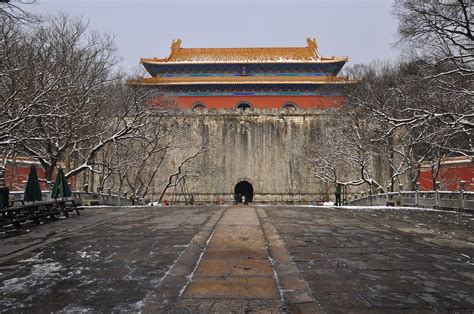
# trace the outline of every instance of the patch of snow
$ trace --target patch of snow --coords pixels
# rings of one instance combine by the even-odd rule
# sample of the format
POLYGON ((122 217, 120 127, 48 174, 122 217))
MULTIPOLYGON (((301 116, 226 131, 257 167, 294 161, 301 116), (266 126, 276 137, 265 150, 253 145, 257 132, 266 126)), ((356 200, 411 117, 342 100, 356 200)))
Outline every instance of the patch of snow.
POLYGON ((69 278, 70 278, 76 275, 79 275, 83 272, 79 269, 74 270, 67 273, 69 274, 67 274, 69 278))
POLYGON ((143 205, 97 205, 93 206, 83 206, 85 209, 86 210, 105 208, 109 209, 114 208, 128 208, 133 209, 150 207, 151 206, 143 205))
POLYGON ((84 307, 76 305, 67 305, 67 306, 63 308, 61 312, 72 313, 86 313, 93 312, 94 310, 93 308, 89 307, 84 307))
POLYGON ((114 256, 117 254, 114 252, 112 253, 108 256, 103 259, 108 260, 109 260, 114 256))
MULTIPOLYGON (((281 301, 284 302, 284 292, 289 292, 281 287, 280 279, 277 272, 276 273, 275 261, 274 259, 269 256, 268 255, 268 260, 269 260, 272 266, 273 275, 279 291, 281 301)), ((267 252, 268 250, 268 245, 267 247, 267 252)))
POLYGON ((146 205, 148 206, 164 206, 159 202, 151 202, 146 205))
POLYGON ((31 288, 53 278, 58 276, 57 272, 62 269, 61 263, 55 262, 51 262, 53 263, 48 263, 33 265, 33 267, 30 274, 26 275, 25 277, 15 278, 10 279, 3 282, 3 286, 0 287, 0 293, 27 292, 31 288))
POLYGON ((11 310, 24 307, 23 304, 18 304, 16 299, 12 298, 7 298, 9 297, 2 296, 1 300, 0 298, 0 303, 4 309, 9 308, 11 310))
POLYGON ((253 205, 259 207, 294 207, 317 208, 325 208, 344 209, 367 210, 365 211, 373 210, 397 210, 404 211, 402 210, 424 211, 428 211, 448 213, 459 213, 455 211, 453 211, 430 208, 413 207, 383 206, 351 206, 347 205, 343 206, 335 206, 333 202, 327 202, 323 204, 329 203, 331 205, 294 205, 278 204, 274 205, 266 204, 259 204, 253 205))
POLYGON ((221 219, 217 225, 214 228, 210 236, 207 240, 205 245, 199 257, 195 267, 191 273, 187 277, 187 281, 186 283, 180 291, 179 293, 179 297, 181 297, 187 287, 192 281, 192 279, 198 267, 207 248, 210 242, 221 223, 222 219, 221 219))
POLYGON ((131 305, 131 307, 135 310, 139 311, 145 307, 145 300, 143 299, 139 301, 134 304, 131 305))
MULTIPOLYGON (((80 256, 80 257, 84 259, 85 258, 90 258, 88 259, 95 258, 99 258, 100 252, 101 251, 89 251, 91 252, 83 251, 77 251, 77 252, 80 256)), ((90 247, 92 246, 87 246, 90 247)))
POLYGON ((77 286, 79 287, 86 286, 94 283, 98 280, 96 279, 88 279, 90 280, 85 280, 81 281, 81 283, 77 286))
POLYGON ((39 253, 38 253, 34 256, 28 259, 18 261, 21 263, 38 262, 40 262, 45 261, 39 257, 45 252, 41 252, 39 253))
MULTIPOLYGON (((163 282, 171 272, 178 262, 186 250, 184 249, 173 262, 171 266, 167 270, 163 276, 159 279, 152 291, 148 292, 146 296, 141 300, 132 305, 135 310, 141 311, 156 289, 156 288, 160 287, 163 282)), ((192 273, 187 276, 188 281, 185 285, 180 291, 179 296, 181 296, 187 286, 192 279, 193 275, 197 268, 207 247, 219 224, 216 225, 211 235, 207 241, 205 246, 202 252, 192 273)))

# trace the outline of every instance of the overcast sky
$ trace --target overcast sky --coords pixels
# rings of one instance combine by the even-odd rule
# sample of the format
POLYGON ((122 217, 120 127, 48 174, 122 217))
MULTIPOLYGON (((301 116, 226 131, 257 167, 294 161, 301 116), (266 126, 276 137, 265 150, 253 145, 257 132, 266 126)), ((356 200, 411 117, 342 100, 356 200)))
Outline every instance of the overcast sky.
POLYGON ((77 16, 82 16, 95 29, 115 35, 118 54, 123 60, 120 64, 123 70, 129 71, 138 65, 140 57, 168 57, 170 50, 171 39, 182 38, 182 47, 267 47, 290 46, 299 47, 306 46, 306 37, 316 37, 321 55, 326 56, 348 56, 350 65, 378 60, 396 59, 399 54, 398 48, 391 48, 396 39, 397 22, 391 13, 393 1, 385 0, 251 0, 58 0, 37 0, 36 4, 27 7, 31 12, 40 13, 55 14, 61 11, 77 16))

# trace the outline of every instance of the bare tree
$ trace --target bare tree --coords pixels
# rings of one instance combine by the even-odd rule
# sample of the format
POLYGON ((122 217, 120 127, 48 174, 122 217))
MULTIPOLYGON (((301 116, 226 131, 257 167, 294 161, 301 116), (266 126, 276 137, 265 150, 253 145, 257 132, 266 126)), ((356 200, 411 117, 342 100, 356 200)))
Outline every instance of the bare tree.
POLYGON ((347 155, 346 148, 346 140, 343 128, 327 126, 324 133, 319 135, 317 143, 315 141, 316 136, 312 135, 306 139, 305 149, 305 157, 311 163, 314 176, 323 182, 330 183, 343 182, 349 175, 350 169, 346 162, 345 156, 347 155))
POLYGON ((25 46, 25 38, 17 26, 13 23, 0 24, 0 121, 0 147, 11 146, 18 142, 16 130, 20 128, 25 121, 29 116, 31 108, 31 104, 26 104, 17 100, 26 86, 22 85, 26 83, 20 72, 25 69, 31 59, 27 56, 22 54, 26 51, 25 46))
POLYGON ((103 191, 109 189, 117 193, 127 192, 136 199, 141 201, 155 197, 162 199, 169 189, 175 186, 185 177, 197 177, 202 175, 207 171, 199 161, 203 152, 207 150, 209 141, 203 137, 199 142, 192 133, 192 124, 175 110, 159 108, 157 111, 153 111, 144 125, 132 137, 109 143, 99 153, 91 166, 90 171, 95 172, 99 175, 99 189, 103 191), (158 195, 155 194, 158 188, 158 195))
POLYGON ((337 122, 330 126, 326 126, 325 132, 316 144, 312 139, 308 139, 306 146, 307 150, 306 157, 310 160, 315 177, 326 183, 338 183, 348 186, 358 186, 366 183, 371 189, 373 187, 383 189, 382 184, 376 179, 377 175, 380 170, 375 167, 375 160, 379 154, 373 142, 374 134, 375 129, 371 119, 367 115, 369 112, 361 108, 348 108, 341 109, 337 117, 337 122))
MULTIPOLYGON (((10 157, 15 154, 16 149, 20 143, 34 132, 25 126, 29 123, 34 116, 33 109, 39 99, 41 99, 47 89, 41 90, 30 88, 31 84, 37 77, 27 70, 35 64, 37 52, 31 48, 29 41, 29 35, 24 29, 32 24, 20 24, 17 19, 13 18, 5 17, 5 13, 0 12, 0 154, 2 157, 0 163, 0 171, 4 171, 5 163, 10 157)), ((0 2, 0 8, 6 4, 0 2)))
POLYGON ((72 177, 84 172, 89 176, 84 185, 92 183, 96 174, 100 177, 100 189, 109 188, 118 179, 118 192, 125 188, 140 198, 145 198, 154 182, 158 172, 162 170, 164 161, 171 158, 175 163, 179 158, 179 174, 196 175, 189 166, 203 150, 203 144, 188 157, 182 153, 194 147, 186 121, 173 114, 177 104, 175 98, 161 98, 158 105, 153 103, 153 90, 125 84, 125 76, 112 70, 117 61, 112 37, 89 31, 87 24, 78 19, 62 14, 31 26, 27 24, 19 25, 18 20, 8 18, 6 23, 0 25, 0 116, 0 150, 3 167, 8 157, 15 154, 37 159, 45 170, 46 180, 50 182, 56 167, 64 165, 67 169, 66 177, 72 177))
POLYGON ((162 201, 169 188, 177 186, 184 178, 189 177, 195 177, 200 176, 204 173, 203 170, 206 170, 198 167, 192 167, 193 163, 202 153, 209 148, 204 145, 200 145, 196 147, 194 153, 191 153, 179 161, 176 167, 176 171, 170 174, 166 183, 162 190, 158 200, 160 202, 162 201))
POLYGON ((36 2, 36 0, 2 0, 0 3, 0 20, 1 24, 10 22, 21 23, 28 23, 36 19, 36 17, 24 9, 24 5, 32 4, 36 2))
MULTIPOLYGON (((427 1, 406 0, 395 0, 394 11, 400 22, 399 27, 400 41, 409 45, 424 61, 434 65, 447 64, 455 66, 450 69, 437 73, 437 78, 455 73, 471 81, 474 73, 473 63, 474 59, 474 34, 473 30, 474 20, 474 3, 468 0, 427 1)), ((467 92, 472 94, 472 90, 467 92)))
POLYGON ((348 100, 349 107, 364 108, 367 116, 372 120, 372 127, 377 128, 371 141, 390 168, 390 180, 392 188, 397 177, 407 174, 414 189, 420 170, 421 164, 427 161, 437 160, 443 156, 458 155, 469 155, 471 151, 470 140, 471 129, 460 121, 455 123, 451 120, 453 112, 464 117, 464 113, 472 112, 465 99, 456 101, 445 95, 441 96, 437 86, 424 79, 425 65, 417 61, 411 61, 395 64, 373 64, 366 66, 360 66, 348 71, 360 82, 349 91, 348 100))
POLYGON ((182 138, 186 136, 185 127, 179 123, 174 115, 166 111, 160 111, 159 114, 155 114, 149 121, 147 125, 140 130, 140 134, 134 138, 121 144, 121 148, 119 155, 122 161, 117 173, 126 184, 129 191, 139 199, 144 199, 148 196, 150 189, 154 183, 159 171, 163 171, 163 167, 170 153, 181 148, 182 148, 182 138))
MULTIPOLYGON (((386 115, 387 119, 395 126, 420 124, 425 123, 433 128, 451 129, 451 133, 456 139, 457 145, 444 147, 458 154, 471 156, 474 147, 472 142, 474 123, 474 35, 473 31, 474 15, 474 3, 468 0, 432 1, 396 0, 393 11, 400 21, 399 26, 400 42, 411 50, 411 57, 418 64, 419 80, 423 81, 427 88, 418 91, 428 100, 421 106, 410 106, 405 109, 412 114, 402 120, 386 115), (468 141, 467 145, 458 145, 460 138, 464 138, 468 141)), ((407 99, 414 96, 402 92, 401 96, 407 99)), ((453 141, 444 141, 450 143, 453 141)))
POLYGON ((115 52, 112 40, 108 37, 87 31, 87 26, 81 20, 73 19, 66 15, 61 15, 50 20, 45 24, 41 24, 29 36, 29 51, 34 52, 33 62, 23 72, 32 77, 29 81, 27 88, 33 91, 38 91, 38 96, 31 100, 30 94, 26 101, 33 103, 31 114, 35 117, 23 128, 33 130, 34 136, 27 137, 22 143, 20 150, 27 155, 40 161, 45 170, 47 180, 50 180, 54 169, 70 150, 96 136, 107 131, 106 125, 97 123, 99 119, 104 118, 106 111, 103 106, 113 98, 113 82, 121 78, 112 74, 112 67, 116 62, 115 52))

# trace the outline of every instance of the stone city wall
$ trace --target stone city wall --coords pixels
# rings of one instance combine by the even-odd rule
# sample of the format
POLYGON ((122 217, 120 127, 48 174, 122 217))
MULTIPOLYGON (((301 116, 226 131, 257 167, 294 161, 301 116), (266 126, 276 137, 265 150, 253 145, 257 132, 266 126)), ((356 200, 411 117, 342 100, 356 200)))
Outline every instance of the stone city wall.
MULTIPOLYGON (((146 198, 151 201, 156 201, 167 182, 169 175, 175 172, 180 162, 195 153, 201 142, 205 142, 208 148, 182 169, 191 175, 186 176, 187 191, 193 195, 195 203, 233 203, 235 186, 242 181, 247 181, 252 185, 254 192, 253 202, 258 203, 301 203, 305 204, 332 199, 334 187, 318 180, 313 173, 306 152, 307 142, 314 148, 321 147, 323 139, 338 122, 341 112, 336 109, 330 110, 301 110, 255 109, 253 110, 185 110, 172 113, 177 125, 186 125, 186 141, 192 143, 174 151, 160 167, 146 198)), ((169 201, 178 199, 184 201, 183 189, 170 187, 165 195, 165 199, 169 201)), ((377 180, 382 183, 387 176, 386 166, 380 161, 373 165, 379 169, 377 180)), ((353 194, 368 190, 367 184, 356 187, 349 187, 348 193, 353 194)), ((346 180, 355 179, 348 176, 339 179, 346 180)), ((124 188, 121 192, 131 193, 124 188)), ((92 181, 98 181, 96 176, 92 181)))
POLYGON ((326 185, 320 182, 312 175, 310 166, 304 156, 304 143, 309 138, 317 142, 324 135, 325 127, 333 123, 334 111, 304 110, 291 111, 271 110, 227 111, 217 111, 182 112, 183 118, 191 125, 192 135, 196 142, 209 137, 209 149, 203 152, 201 159, 202 167, 206 167, 207 175, 187 179, 187 186, 197 202, 215 202, 220 199, 226 202, 232 202, 235 185, 241 181, 248 181, 253 185, 255 203, 275 202, 311 202, 324 199, 327 192, 326 185))

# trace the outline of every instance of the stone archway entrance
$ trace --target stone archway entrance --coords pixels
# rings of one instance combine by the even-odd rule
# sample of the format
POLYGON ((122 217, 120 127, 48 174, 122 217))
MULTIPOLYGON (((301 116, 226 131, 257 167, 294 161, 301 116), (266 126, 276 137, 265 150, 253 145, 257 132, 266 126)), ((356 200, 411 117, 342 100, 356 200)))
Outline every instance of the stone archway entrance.
POLYGON ((252 107, 249 103, 243 102, 239 104, 236 107, 236 109, 241 110, 248 110, 252 108, 252 107))
POLYGON ((245 196, 245 200, 249 203, 253 201, 253 197, 254 191, 252 184, 247 181, 241 181, 237 183, 234 189, 234 191, 235 195, 239 194, 243 196, 245 196))

